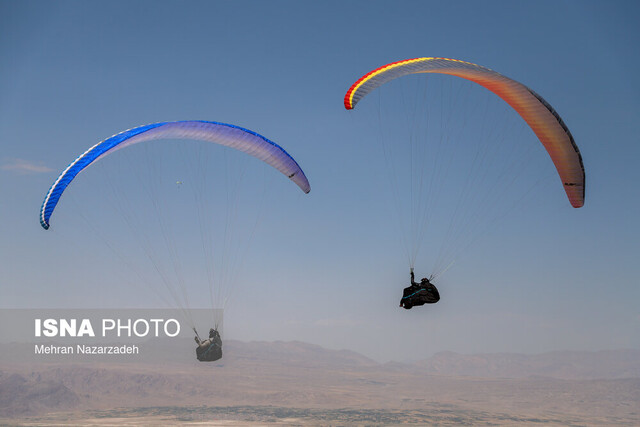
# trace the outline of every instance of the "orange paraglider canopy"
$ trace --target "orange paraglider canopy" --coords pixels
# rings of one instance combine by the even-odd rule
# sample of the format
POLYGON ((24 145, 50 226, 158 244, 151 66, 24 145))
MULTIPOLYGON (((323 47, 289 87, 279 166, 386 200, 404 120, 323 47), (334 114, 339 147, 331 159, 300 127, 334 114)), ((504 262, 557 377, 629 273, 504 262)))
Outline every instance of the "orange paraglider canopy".
POLYGON ((510 105, 527 123, 544 146, 552 160, 562 181, 566 193, 572 206, 578 208, 583 206, 585 191, 585 174, 581 154, 568 128, 554 109, 537 93, 520 83, 485 67, 460 60, 431 57, 404 60, 388 64, 366 74, 354 83, 345 95, 344 104, 346 109, 353 109, 358 102, 369 93, 383 84, 401 76, 418 73, 437 73, 457 76, 479 84, 497 95, 510 105))

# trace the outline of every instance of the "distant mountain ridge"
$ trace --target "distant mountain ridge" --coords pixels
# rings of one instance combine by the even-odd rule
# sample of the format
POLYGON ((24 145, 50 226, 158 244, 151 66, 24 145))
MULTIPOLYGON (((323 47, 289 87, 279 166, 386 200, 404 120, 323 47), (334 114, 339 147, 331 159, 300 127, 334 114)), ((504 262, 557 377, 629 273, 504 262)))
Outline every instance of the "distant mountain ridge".
POLYGON ((273 360, 279 363, 294 364, 298 366, 321 367, 338 366, 342 368, 351 367, 378 366, 377 362, 358 353, 350 350, 332 350, 324 348, 318 345, 295 341, 286 342, 282 341, 269 342, 261 341, 244 342, 232 340, 228 340, 224 345, 224 352, 235 360, 242 361, 258 360, 263 361, 273 360))
MULTIPOLYGON (((414 363, 404 362, 379 363, 355 351, 327 349, 318 345, 297 341, 255 341, 247 342, 225 339, 223 347, 224 356, 218 364, 222 366, 233 367, 257 365, 278 367, 287 366, 311 369, 371 369, 380 371, 413 372, 436 375, 488 378, 512 378, 543 377, 563 379, 607 379, 640 378, 640 350, 628 349, 593 351, 559 351, 536 354, 502 353, 463 354, 447 351, 438 353, 431 357, 414 363)), ((195 359, 195 346, 192 342, 155 340, 141 345, 141 356, 134 358, 127 356, 108 356, 85 358, 60 355, 50 356, 34 355, 33 344, 22 343, 0 344, 0 362, 63 363, 87 362, 160 363, 192 364, 195 359)))
POLYGON ((194 344, 182 342, 151 342, 142 357, 130 361, 97 357, 87 360, 27 358, 28 351, 33 353, 33 344, 0 344, 0 418, 30 416, 58 411, 82 411, 122 407, 199 406, 263 406, 330 408, 390 408, 419 409, 435 402, 485 412, 489 404, 494 411, 543 414, 551 411, 569 414, 575 422, 590 417, 605 426, 604 417, 614 411, 630 420, 626 425, 639 425, 636 411, 640 387, 640 350, 621 350, 590 352, 556 352, 533 355, 511 354, 489 354, 463 355, 451 352, 443 352, 423 361, 414 363, 379 363, 352 351, 327 349, 317 345, 300 342, 246 342, 225 340, 223 360, 212 363, 201 363, 195 360, 194 344))
POLYGON ((413 363, 392 362, 381 364, 356 352, 348 350, 330 350, 317 345, 297 341, 285 342, 245 342, 228 340, 225 345, 225 353, 228 357, 226 363, 245 363, 253 360, 266 364, 273 363, 293 366, 343 369, 348 367, 369 368, 384 370, 419 371, 426 374, 488 378, 515 378, 540 377, 581 380, 604 379, 640 378, 640 350, 628 349, 593 351, 559 351, 534 354, 505 353, 463 354, 448 351, 438 353, 430 358, 413 363))
POLYGON ((79 401, 78 396, 61 382, 49 379, 45 380, 38 378, 27 378, 18 374, 5 374, 0 371, 0 415, 4 416, 8 416, 47 412, 49 410, 60 410, 71 409, 78 405, 79 401))
POLYGON ((591 352, 583 351, 559 351, 536 354, 499 353, 466 355, 453 352, 441 352, 426 360, 414 364, 429 374, 481 377, 508 378, 521 378, 537 376, 564 379, 607 379, 640 378, 640 350, 626 349, 624 350, 607 350, 591 352))

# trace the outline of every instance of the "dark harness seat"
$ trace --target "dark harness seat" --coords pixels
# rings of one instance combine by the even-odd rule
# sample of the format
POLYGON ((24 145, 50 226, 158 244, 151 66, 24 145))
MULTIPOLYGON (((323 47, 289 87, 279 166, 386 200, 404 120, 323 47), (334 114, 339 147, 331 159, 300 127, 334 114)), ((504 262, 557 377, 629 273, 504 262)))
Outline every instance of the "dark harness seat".
POLYGON ((406 309, 410 309, 414 306, 421 306, 425 304, 430 304, 437 303, 440 299, 439 293, 436 287, 429 282, 425 286, 421 283, 404 288, 403 292, 403 296, 400 303, 401 306, 406 309))

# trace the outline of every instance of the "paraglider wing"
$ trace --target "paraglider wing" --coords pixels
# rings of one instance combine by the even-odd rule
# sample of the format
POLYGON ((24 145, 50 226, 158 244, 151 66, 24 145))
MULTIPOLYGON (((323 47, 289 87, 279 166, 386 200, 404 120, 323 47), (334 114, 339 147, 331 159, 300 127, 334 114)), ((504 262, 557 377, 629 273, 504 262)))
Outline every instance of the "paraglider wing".
POLYGON ((259 159, 280 171, 295 183, 307 194, 310 190, 310 185, 304 173, 294 159, 281 147, 263 136, 247 129, 228 124, 206 121, 177 121, 151 124, 130 129, 115 135, 95 145, 82 154, 69 165, 60 175, 50 188, 44 200, 40 214, 40 223, 44 229, 49 229, 49 220, 63 192, 75 177, 79 173, 97 160, 129 145, 145 141, 175 138, 207 141, 236 149, 259 159))
POLYGON ((556 111, 539 95, 529 88, 490 69, 469 62, 444 58, 417 58, 391 63, 379 68, 365 75, 352 85, 344 97, 345 109, 352 109, 367 94, 383 84, 401 76, 418 73, 438 73, 456 76, 469 80, 481 85, 497 95, 510 105, 528 124, 544 146, 551 158, 558 172, 571 205, 576 208, 583 206, 585 190, 585 174, 581 155, 570 132, 556 111))

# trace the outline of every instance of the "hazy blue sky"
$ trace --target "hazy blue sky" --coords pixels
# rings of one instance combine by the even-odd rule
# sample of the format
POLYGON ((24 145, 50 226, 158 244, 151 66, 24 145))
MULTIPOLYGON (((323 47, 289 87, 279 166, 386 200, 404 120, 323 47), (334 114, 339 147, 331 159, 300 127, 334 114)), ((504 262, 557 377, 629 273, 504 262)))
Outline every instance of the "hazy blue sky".
MULTIPOLYGON (((44 231, 38 223, 38 210, 48 187, 67 164, 88 147, 120 130, 158 121, 198 119, 232 123, 252 129, 279 143, 297 159, 311 181, 312 193, 305 195, 276 173, 264 172, 271 186, 225 320, 225 337, 244 340, 300 340, 334 348, 352 349, 379 360, 421 359, 441 350, 468 352, 537 352, 568 349, 640 348, 639 230, 640 204, 635 183, 639 181, 640 85, 637 81, 640 7, 634 1, 446 1, 94 2, 0 1, 0 307, 154 307, 162 304, 155 295, 133 286, 127 269, 115 271, 118 261, 73 213, 73 207, 93 195, 89 183, 100 178, 87 174, 86 183, 70 187, 52 221, 52 230, 44 231), (382 151, 363 118, 367 110, 348 112, 341 106, 345 91, 361 75, 388 62, 423 56, 444 56, 482 64, 526 84, 544 97, 562 115, 582 152, 587 176, 586 206, 572 209, 545 154, 534 152, 531 164, 540 164, 541 191, 482 236, 439 281, 443 301, 434 306, 406 311, 397 307, 408 268, 395 228, 382 151)), ((117 185, 135 187, 135 179, 125 172, 117 185)), ((425 252, 417 263, 418 276, 429 261, 425 252)), ((101 176, 119 175, 106 161, 101 176)))

